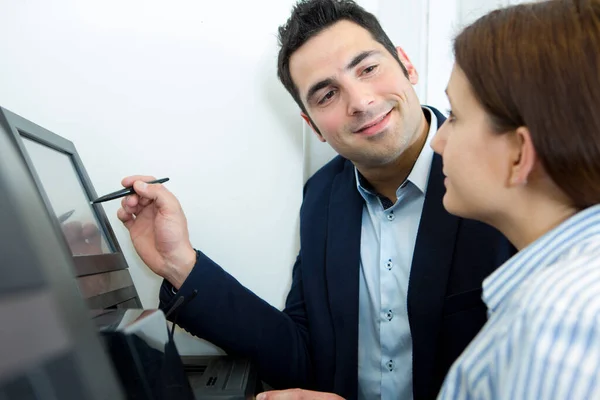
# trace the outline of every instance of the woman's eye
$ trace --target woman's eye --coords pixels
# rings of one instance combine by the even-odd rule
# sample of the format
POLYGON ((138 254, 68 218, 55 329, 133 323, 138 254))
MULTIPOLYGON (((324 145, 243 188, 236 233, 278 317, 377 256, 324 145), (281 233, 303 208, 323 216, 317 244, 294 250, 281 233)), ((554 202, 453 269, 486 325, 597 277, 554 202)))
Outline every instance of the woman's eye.
POLYGON ((451 109, 448 109, 447 111, 449 116, 448 118, 448 122, 450 123, 454 122, 456 118, 453 113, 451 109))

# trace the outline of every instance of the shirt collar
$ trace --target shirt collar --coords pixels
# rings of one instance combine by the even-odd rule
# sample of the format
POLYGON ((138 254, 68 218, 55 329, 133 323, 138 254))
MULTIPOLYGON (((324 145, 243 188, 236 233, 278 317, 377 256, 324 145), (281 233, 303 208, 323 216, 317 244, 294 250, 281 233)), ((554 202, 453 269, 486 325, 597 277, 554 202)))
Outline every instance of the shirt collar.
POLYGON ((429 175, 434 153, 430 145, 432 139, 437 131, 438 123, 436 115, 428 107, 422 107, 424 113, 428 113, 430 115, 429 122, 429 130, 427 138, 422 150, 412 170, 407 179, 407 180, 411 182, 420 190, 422 194, 425 194, 427 188, 429 175))
MULTIPOLYGON (((427 188, 430 169, 433 157, 433 151, 430 145, 431 140, 437 131, 438 123, 436 115, 427 107, 423 106, 422 109, 429 123, 429 130, 427 138, 422 150, 405 182, 397 189, 397 194, 400 189, 404 187, 407 182, 410 182, 420 190, 422 194, 425 194, 427 188)), ((376 195, 371 185, 360 173, 354 166, 357 188, 365 200, 367 195, 376 195)))
POLYGON ((487 306, 489 313, 493 312, 519 288, 527 278, 537 271, 555 263, 569 251, 572 246, 594 236, 600 236, 600 205, 595 205, 576 214, 542 236, 508 260, 493 273, 483 281, 483 299, 487 306))

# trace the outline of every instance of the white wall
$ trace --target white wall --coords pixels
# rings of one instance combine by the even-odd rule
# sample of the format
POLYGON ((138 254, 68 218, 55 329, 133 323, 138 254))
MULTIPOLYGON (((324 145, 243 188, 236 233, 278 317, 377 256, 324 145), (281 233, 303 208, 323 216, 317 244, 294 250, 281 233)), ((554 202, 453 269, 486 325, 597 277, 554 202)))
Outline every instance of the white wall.
MULTIPOLYGON (((298 249, 297 231, 302 185, 302 125, 295 105, 276 78, 276 28, 288 18, 293 0, 182 1, 114 0, 91 2, 60 0, 6 1, 0 2, 0 105, 74 142, 98 193, 102 194, 118 189, 122 176, 140 173, 171 177, 167 187, 178 196, 188 217, 192 242, 223 266, 245 285, 276 307, 282 307, 288 290, 293 262, 298 249)), ((123 248, 144 307, 156 307, 160 281, 139 260, 131 247, 127 232, 116 218, 118 202, 109 202, 104 206, 123 248)), ((187 353, 202 352, 187 341, 182 350, 187 353)))

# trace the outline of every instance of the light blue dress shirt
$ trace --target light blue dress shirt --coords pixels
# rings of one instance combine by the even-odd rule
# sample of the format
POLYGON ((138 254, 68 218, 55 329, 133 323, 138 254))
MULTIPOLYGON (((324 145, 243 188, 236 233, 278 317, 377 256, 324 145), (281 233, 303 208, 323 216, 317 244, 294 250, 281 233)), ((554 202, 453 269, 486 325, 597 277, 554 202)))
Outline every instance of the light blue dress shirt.
POLYGON ((487 306, 489 318, 487 323, 450 369, 439 396, 440 399, 508 399, 513 400, 544 399, 600 399, 600 204, 580 212, 546 234, 515 255, 483 282, 483 299, 487 306))
POLYGON ((362 215, 360 266, 358 376, 358 389, 359 399, 412 399, 412 341, 408 317, 407 304, 408 285, 414 249, 433 157, 430 141, 436 131, 437 121, 435 114, 426 108, 422 110, 430 115, 430 128, 427 141, 407 179, 396 191, 397 202, 385 210, 382 201, 355 169, 358 190, 365 200, 362 215))

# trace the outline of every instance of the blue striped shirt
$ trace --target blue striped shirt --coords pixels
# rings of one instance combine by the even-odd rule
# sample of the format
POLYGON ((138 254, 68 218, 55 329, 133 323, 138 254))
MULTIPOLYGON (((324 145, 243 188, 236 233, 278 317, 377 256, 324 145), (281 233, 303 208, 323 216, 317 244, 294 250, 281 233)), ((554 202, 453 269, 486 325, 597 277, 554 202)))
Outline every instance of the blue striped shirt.
POLYGON ((485 280, 483 284, 483 299, 488 308, 488 322, 450 369, 438 398, 449 399, 600 399, 600 204, 576 214, 519 252, 485 280))

